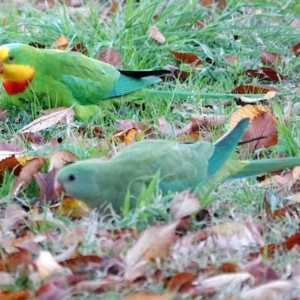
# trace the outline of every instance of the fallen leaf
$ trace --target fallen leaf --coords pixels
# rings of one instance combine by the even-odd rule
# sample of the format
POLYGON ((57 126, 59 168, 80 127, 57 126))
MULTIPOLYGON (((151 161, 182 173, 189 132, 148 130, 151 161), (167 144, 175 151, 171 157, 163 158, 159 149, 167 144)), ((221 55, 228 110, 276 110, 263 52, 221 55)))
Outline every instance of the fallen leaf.
POLYGON ((116 67, 116 68, 120 68, 122 64, 122 60, 121 56, 118 51, 114 48, 110 47, 112 48, 108 48, 100 52, 98 59, 99 60, 112 65, 116 67))
POLYGON ((171 292, 167 293, 161 294, 150 292, 136 292, 131 294, 130 294, 122 298, 122 300, 170 300, 174 298, 175 294, 171 292))
POLYGON ((274 116, 271 111, 267 111, 259 114, 252 119, 250 126, 245 132, 241 140, 242 141, 248 141, 253 139, 260 138, 259 139, 242 145, 242 147, 246 149, 251 153, 258 149, 263 147, 267 148, 277 144, 278 140, 278 135, 277 124, 274 116))
POLYGON ((64 118, 71 119, 74 114, 72 107, 58 111, 56 111, 48 115, 40 117, 32 122, 25 126, 16 133, 19 134, 24 134, 30 132, 38 132, 45 129, 49 128, 54 125, 56 124, 64 118))
POLYGON ((70 151, 66 150, 58 150, 51 155, 50 160, 48 171, 49 172, 53 169, 59 170, 64 166, 69 163, 75 162, 78 161, 78 157, 70 151))
POLYGON ((267 66, 277 66, 281 64, 282 62, 281 58, 279 54, 273 52, 263 51, 261 54, 260 58, 263 64, 267 66))
POLYGON ((269 101, 276 97, 278 93, 278 92, 273 91, 268 91, 263 97, 253 98, 252 96, 252 98, 241 96, 238 98, 241 103, 236 103, 239 105, 245 105, 253 103, 256 103, 262 101, 269 101))
POLYGON ((38 173, 44 165, 46 161, 45 158, 41 157, 36 157, 29 161, 22 169, 20 173, 16 179, 15 180, 13 185, 12 192, 14 196, 17 196, 21 190, 22 189, 28 186, 32 181, 34 177, 34 175, 38 173))
POLYGON ((300 54, 300 42, 296 43, 296 44, 292 46, 291 50, 292 50, 293 53, 294 51, 295 56, 299 56, 300 54))
POLYGON ((150 37, 157 41, 159 43, 164 43, 166 39, 165 38, 163 35, 155 25, 151 26, 150 26, 148 30, 150 37))
MULTIPOLYGON (((239 298, 243 300, 260 300, 264 299, 265 300, 286 299, 286 296, 293 291, 295 287, 293 282, 292 281, 284 280, 276 280, 269 283, 255 287, 249 290, 247 290, 243 292, 239 295, 239 298)), ((290 297, 288 298, 291 299, 290 297)))
POLYGON ((241 119, 246 118, 250 118, 250 122, 257 116, 263 113, 268 111, 269 110, 265 107, 261 105, 256 105, 254 106, 250 105, 246 105, 246 106, 241 107, 234 111, 230 117, 229 127, 234 128, 241 119))
POLYGON ((57 273, 66 273, 67 270, 61 267, 58 263, 54 258, 52 254, 48 251, 40 251, 40 252, 38 256, 35 261, 35 263, 37 267, 39 276, 41 280, 43 280, 57 273))
POLYGON ((146 229, 140 236, 134 245, 128 250, 125 258, 125 262, 128 266, 126 272, 125 278, 131 278, 132 276, 131 272, 137 268, 137 267, 149 262, 153 261, 159 258, 163 258, 169 255, 170 249, 174 239, 175 230, 179 223, 179 221, 175 221, 165 225, 160 225, 152 226, 146 229))
POLYGON ((215 4, 216 4, 217 8, 220 8, 218 9, 223 10, 226 6, 226 1, 224 0, 200 0, 200 4, 203 6, 209 6, 215 4))
POLYGON ((64 50, 67 49, 70 43, 70 40, 62 34, 58 36, 58 37, 52 45, 51 48, 54 49, 64 50))
POLYGON ((189 53, 186 53, 169 50, 177 60, 181 61, 181 62, 190 64, 194 66, 202 65, 203 63, 201 59, 197 56, 193 54, 189 53))
POLYGON ((260 79, 265 79, 272 80, 278 82, 278 81, 286 79, 285 76, 284 76, 275 70, 269 67, 262 67, 258 69, 249 69, 243 72, 243 74, 253 77, 256 77, 260 79))
POLYGON ((0 294, 0 299, 7 300, 29 300, 33 299, 33 296, 31 292, 23 290, 16 290, 12 291, 1 291, 0 294))
POLYGON ((174 220, 179 220, 194 213, 199 210, 201 206, 200 204, 200 200, 195 196, 188 190, 179 193, 175 195, 171 202, 170 206, 170 210, 171 214, 172 215, 174 220))
POLYGON ((169 64, 163 67, 162 66, 162 70, 166 70, 171 71, 171 74, 167 74, 164 76, 165 80, 168 80, 169 78, 174 79, 179 79, 183 81, 187 80, 192 73, 192 71, 188 71, 180 69, 179 68, 169 64))
POLYGON ((195 280, 194 283, 196 286, 197 284, 202 285, 200 286, 204 288, 227 289, 225 290, 230 291, 234 288, 245 283, 249 283, 249 282, 253 285, 255 281, 255 279, 250 273, 246 272, 241 272, 239 273, 235 273, 223 274, 214 276, 204 279, 199 280, 195 280))
POLYGON ((71 218, 82 218, 82 217, 87 215, 91 210, 86 203, 78 199, 66 197, 61 201, 60 205, 57 210, 58 210, 60 214, 64 216, 68 216, 71 218))
POLYGON ((35 177, 40 189, 39 196, 39 200, 40 198, 43 202, 45 201, 46 203, 57 199, 58 197, 55 192, 54 190, 54 186, 55 178, 57 171, 54 167, 50 172, 46 173, 41 173, 39 172, 33 176, 35 177))
POLYGON ((278 89, 274 87, 267 85, 252 83, 248 83, 250 84, 244 84, 240 85, 233 89, 232 93, 241 94, 265 94, 270 91, 274 91, 278 92, 278 89))
POLYGON ((180 293, 188 292, 194 286, 193 281, 198 277, 194 274, 189 272, 180 272, 182 273, 178 273, 170 279, 168 281, 168 289, 172 291, 176 291, 180 293))

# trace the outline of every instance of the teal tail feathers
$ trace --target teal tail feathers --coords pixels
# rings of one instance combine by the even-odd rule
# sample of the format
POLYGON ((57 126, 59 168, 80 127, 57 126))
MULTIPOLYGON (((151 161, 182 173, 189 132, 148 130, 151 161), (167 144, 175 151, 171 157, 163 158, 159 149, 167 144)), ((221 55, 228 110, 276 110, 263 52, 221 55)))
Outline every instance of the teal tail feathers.
POLYGON ((228 179, 234 179, 253 176, 273 171, 280 170, 297 166, 300 166, 300 156, 296 157, 293 157, 273 159, 268 159, 245 161, 229 161, 226 164, 226 168, 228 168, 230 172, 228 179))
POLYGON ((214 152, 212 156, 209 161, 208 172, 208 176, 209 178, 215 174, 222 166, 226 162, 230 156, 235 150, 237 146, 249 124, 250 120, 249 118, 244 118, 230 131, 220 139, 214 144, 215 148, 214 152))

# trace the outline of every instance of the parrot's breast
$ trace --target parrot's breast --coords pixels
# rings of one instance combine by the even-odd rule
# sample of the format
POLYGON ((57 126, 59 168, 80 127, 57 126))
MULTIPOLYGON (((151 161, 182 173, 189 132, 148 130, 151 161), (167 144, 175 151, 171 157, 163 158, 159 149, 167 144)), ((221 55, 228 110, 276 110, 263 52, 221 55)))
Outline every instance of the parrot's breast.
POLYGON ((6 92, 10 95, 15 95, 24 92, 30 83, 32 79, 32 78, 28 80, 16 81, 3 81, 3 86, 6 92))

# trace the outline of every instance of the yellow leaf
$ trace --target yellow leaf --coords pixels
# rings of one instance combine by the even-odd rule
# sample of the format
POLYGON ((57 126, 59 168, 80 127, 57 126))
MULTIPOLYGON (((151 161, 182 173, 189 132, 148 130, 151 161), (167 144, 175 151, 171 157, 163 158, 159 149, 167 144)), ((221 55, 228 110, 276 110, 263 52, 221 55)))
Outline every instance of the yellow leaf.
POLYGON ((67 216, 65 215, 75 218, 80 218, 86 215, 90 210, 90 209, 87 204, 86 204, 82 201, 78 199, 72 198, 66 198, 62 200, 58 209, 62 215, 67 216))

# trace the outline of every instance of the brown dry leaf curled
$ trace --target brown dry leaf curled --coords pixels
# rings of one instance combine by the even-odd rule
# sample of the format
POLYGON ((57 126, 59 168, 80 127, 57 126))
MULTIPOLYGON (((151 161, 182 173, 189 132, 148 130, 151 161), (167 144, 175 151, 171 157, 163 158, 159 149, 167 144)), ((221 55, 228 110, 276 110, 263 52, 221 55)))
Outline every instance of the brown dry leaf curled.
POLYGON ((150 37, 157 41, 159 43, 164 43, 166 39, 165 38, 163 35, 155 25, 151 26, 150 26, 148 30, 150 37))
POLYGON ((66 163, 70 163, 73 162, 78 161, 78 157, 70 151, 66 150, 61 150, 54 152, 51 156, 48 171, 50 171, 55 168, 57 170, 61 169, 66 163))
POLYGON ((70 41, 67 37, 62 34, 58 36, 58 37, 52 45, 51 48, 54 49, 64 50, 67 49, 70 43, 70 41))
POLYGON ((44 157, 36 157, 31 160, 24 166, 19 175, 15 180, 13 185, 12 192, 14 196, 18 195, 21 189, 22 189, 29 185, 33 179, 35 174, 37 174, 41 169, 44 165, 46 161, 44 157))
POLYGON ((100 52, 98 59, 99 60, 106 63, 110 64, 116 67, 116 68, 120 68, 122 64, 122 60, 121 56, 118 51, 114 48, 110 47, 100 52))

